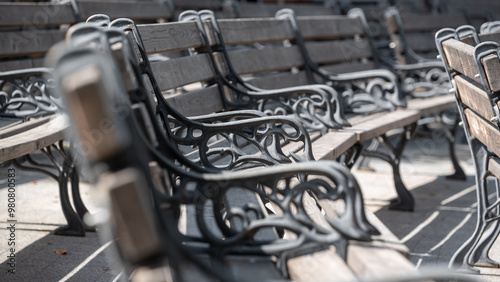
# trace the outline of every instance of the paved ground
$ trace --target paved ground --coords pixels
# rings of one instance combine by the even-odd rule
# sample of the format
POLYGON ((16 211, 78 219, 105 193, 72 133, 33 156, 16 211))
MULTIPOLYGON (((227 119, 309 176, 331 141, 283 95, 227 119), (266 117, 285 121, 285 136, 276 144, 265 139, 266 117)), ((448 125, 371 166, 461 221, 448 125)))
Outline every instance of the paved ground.
MULTIPOLYGON (((390 211, 386 208, 387 200, 395 196, 392 186, 392 175, 388 166, 381 162, 373 160, 368 163, 374 171, 354 169, 355 173, 363 189, 367 204, 375 213, 411 250, 410 260, 419 268, 442 265, 446 265, 453 253, 471 233, 475 224, 475 196, 472 164, 467 146, 459 145, 460 159, 468 175, 467 182, 445 180, 445 176, 452 173, 452 166, 446 158, 446 148, 438 137, 432 138, 421 138, 411 143, 405 154, 405 160, 402 166, 403 180, 412 191, 417 201, 416 211, 412 213, 390 211)), ((53 230, 64 224, 64 218, 61 211, 56 182, 39 173, 27 172, 16 169, 16 206, 15 215, 16 223, 15 244, 15 274, 8 273, 7 257, 10 253, 7 204, 7 168, 0 168, 0 277, 0 281, 114 281, 119 274, 119 265, 112 260, 112 248, 108 242, 100 242, 97 233, 87 233, 86 237, 63 237, 53 235, 53 230)), ((481 269, 481 275, 474 276, 482 281, 500 281, 500 270, 490 269, 481 269)), ((82 187, 83 200, 88 204, 90 211, 95 211, 96 207, 90 195, 90 189, 85 183, 82 187)), ((500 246, 495 246, 492 252, 492 257, 500 261, 500 246)))

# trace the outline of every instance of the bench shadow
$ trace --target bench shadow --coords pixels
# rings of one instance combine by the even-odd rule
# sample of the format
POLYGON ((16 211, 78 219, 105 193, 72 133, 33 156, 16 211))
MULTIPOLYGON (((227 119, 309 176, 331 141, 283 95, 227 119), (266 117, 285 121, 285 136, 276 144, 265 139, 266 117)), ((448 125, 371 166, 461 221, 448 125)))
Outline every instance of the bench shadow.
POLYGON ((374 213, 410 250, 410 259, 417 267, 443 265, 447 264, 456 250, 462 245, 473 232, 476 221, 476 194, 474 178, 469 175, 467 181, 460 181, 448 180, 445 176, 441 176, 432 181, 411 190, 416 202, 415 212, 405 212, 390 210, 385 206, 374 213))

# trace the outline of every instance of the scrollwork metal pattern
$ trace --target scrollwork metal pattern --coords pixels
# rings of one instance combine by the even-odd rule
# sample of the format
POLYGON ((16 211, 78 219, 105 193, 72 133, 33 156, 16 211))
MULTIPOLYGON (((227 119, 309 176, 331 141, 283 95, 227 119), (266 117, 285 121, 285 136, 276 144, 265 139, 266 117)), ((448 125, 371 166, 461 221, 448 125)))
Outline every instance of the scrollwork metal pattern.
POLYGON ((56 113, 59 109, 61 104, 59 98, 54 96, 51 74, 49 69, 42 68, 0 73, 0 116, 5 117, 24 118, 22 119, 56 113))

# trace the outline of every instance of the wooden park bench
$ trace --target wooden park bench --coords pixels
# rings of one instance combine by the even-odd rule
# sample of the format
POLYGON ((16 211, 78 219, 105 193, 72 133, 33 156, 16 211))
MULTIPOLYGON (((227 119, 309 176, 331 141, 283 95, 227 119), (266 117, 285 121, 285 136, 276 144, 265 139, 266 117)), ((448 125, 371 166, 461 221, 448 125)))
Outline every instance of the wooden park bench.
MULTIPOLYGON (((472 266, 500 267, 500 264, 489 257, 489 250, 500 232, 500 226, 498 220, 498 195, 493 199, 489 198, 490 192, 494 189, 488 186, 487 177, 495 177, 497 182, 500 175, 498 156, 500 152, 497 142, 500 133, 498 119, 498 96, 500 76, 500 66, 498 52, 500 48, 498 42, 485 42, 481 43, 472 26, 461 27, 456 30, 449 28, 442 29, 436 35, 436 44, 440 52, 441 57, 453 82, 453 88, 475 166, 478 203, 477 209, 478 215, 478 222, 475 230, 471 236, 456 252, 449 264, 450 268, 459 268, 471 271, 479 271, 472 266)), ((487 35, 491 40, 495 36, 487 35)))
POLYGON ((125 3, 113 2, 80 1, 69 3, 0 3, 0 33, 3 37, 0 41, 0 151, 0 163, 3 167, 12 165, 18 168, 40 172, 53 178, 58 182, 62 209, 68 225, 57 229, 54 234, 62 235, 85 236, 85 229, 91 230, 95 228, 84 225, 83 218, 87 211, 80 197, 78 184, 79 178, 75 168, 75 161, 68 152, 71 145, 63 139, 69 124, 60 113, 61 101, 54 94, 52 69, 42 68, 45 53, 56 43, 64 39, 67 26, 74 24, 96 13, 107 13, 111 18, 122 17, 130 17, 142 21, 150 22, 159 18, 169 18, 171 14, 165 4, 153 2, 129 2, 125 3), (68 183, 71 184, 73 203, 69 200, 68 183))
MULTIPOLYGON (((278 165, 232 172, 205 171, 178 158, 175 146, 165 155, 148 132, 148 115, 132 113, 132 108, 148 108, 142 97, 149 94, 138 80, 130 80, 130 73, 115 71, 128 69, 127 63, 119 60, 130 57, 119 52, 124 49, 124 41, 114 40, 118 36, 112 29, 106 33, 113 44, 110 48, 77 48, 83 41, 72 35, 75 47, 60 58, 57 66, 58 78, 57 83, 67 95, 67 107, 78 132, 99 130, 104 133, 105 142, 96 143, 86 152, 90 162, 100 174, 103 162, 107 171, 98 184, 110 194, 114 221, 112 225, 119 236, 118 244, 130 269, 139 268, 134 275, 152 277, 144 263, 158 261, 163 266, 167 257, 172 276, 177 279, 206 279, 211 276, 224 280, 232 280, 249 275, 254 279, 280 279, 290 278, 295 280, 328 279, 354 280, 365 277, 384 279, 388 271, 393 275, 407 275, 415 272, 414 267, 401 255, 407 251, 388 230, 376 223, 382 234, 381 240, 368 244, 349 240, 346 265, 336 253, 343 253, 344 243, 328 226, 336 226, 333 230, 347 234, 346 228, 353 223, 330 225, 336 220, 320 214, 316 204, 301 202, 308 198, 306 191, 317 197, 326 214, 331 215, 331 206, 325 203, 336 198, 322 194, 333 189, 346 192, 345 207, 351 210, 353 201, 346 191, 356 191, 356 181, 346 168, 332 162, 312 162, 304 161, 299 164, 278 165), (129 113, 120 115, 110 106, 123 99, 128 91, 133 104, 143 101, 143 106, 132 106, 129 113), (152 163, 156 163, 168 174, 176 177, 166 182, 151 172, 152 163), (116 130, 104 132, 100 122, 105 119, 114 122, 116 130), (261 202, 250 206, 257 193, 261 202), (295 179, 299 174, 308 175, 307 179, 295 179), (98 50, 113 50, 113 56, 98 50), (323 193, 315 189, 316 184, 324 188, 323 193), (288 199, 293 200, 293 208, 287 204, 288 199), (143 198, 154 205, 144 205, 143 198), (222 210, 227 214, 227 219, 222 218, 222 210), (254 186, 259 184, 266 194, 254 186), (332 250, 331 245, 336 245, 337 251, 332 250), (221 213, 213 212, 222 207, 221 213), (90 97, 93 103, 85 103, 90 97), (292 197, 290 193, 299 193, 292 197), (224 199, 224 206, 219 202, 224 199)), ((193 22, 168 24, 189 27, 193 22)), ((153 134, 161 139, 156 127, 153 134)), ((82 29, 80 36, 90 34, 82 29)), ((99 40, 100 35, 88 40, 99 40)), ((168 142, 177 142, 175 137, 168 142)), ((373 223, 377 218, 370 218, 373 223)))

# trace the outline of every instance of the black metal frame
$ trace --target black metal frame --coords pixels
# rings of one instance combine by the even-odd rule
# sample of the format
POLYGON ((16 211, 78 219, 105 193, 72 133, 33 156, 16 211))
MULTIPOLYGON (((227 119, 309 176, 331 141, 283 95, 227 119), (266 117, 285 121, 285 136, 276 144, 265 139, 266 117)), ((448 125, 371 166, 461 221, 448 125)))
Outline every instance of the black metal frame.
MULTIPOLYGON (((25 170, 38 172, 49 176, 58 182, 61 206, 67 225, 56 229, 54 233, 58 235, 75 236, 84 236, 86 231, 95 231, 94 227, 86 225, 83 221, 84 216, 88 211, 80 197, 79 176, 75 168, 75 161, 67 150, 73 144, 61 141, 38 150, 44 157, 45 161, 38 161, 33 158, 32 153, 1 163, 1 167, 13 166, 25 170), (73 206, 69 198, 68 181, 71 185, 73 206)), ((52 69, 44 68, 34 68, 0 73, 0 117, 10 119, 26 121, 31 118, 59 115, 62 107, 62 101, 55 93, 52 69)))

